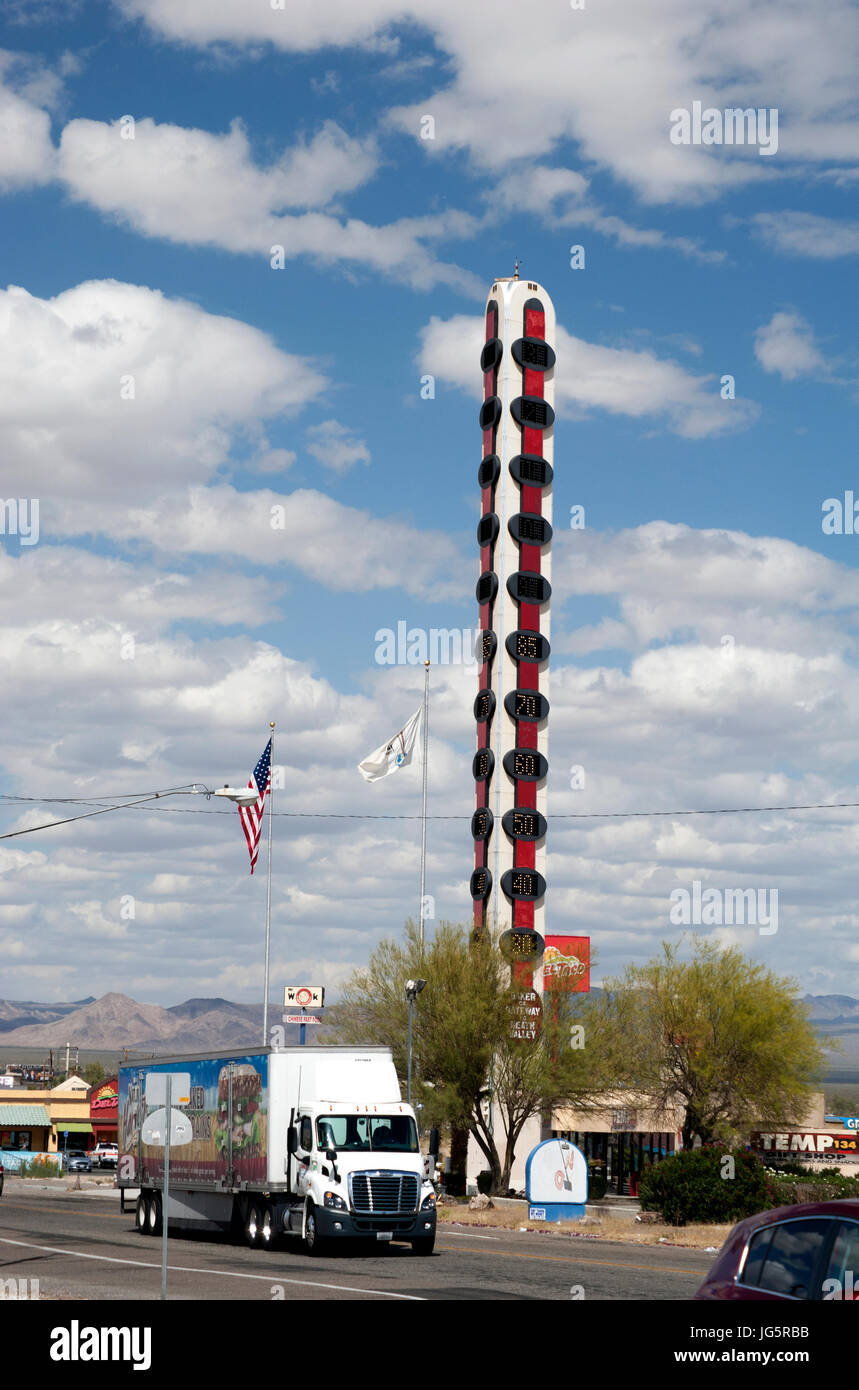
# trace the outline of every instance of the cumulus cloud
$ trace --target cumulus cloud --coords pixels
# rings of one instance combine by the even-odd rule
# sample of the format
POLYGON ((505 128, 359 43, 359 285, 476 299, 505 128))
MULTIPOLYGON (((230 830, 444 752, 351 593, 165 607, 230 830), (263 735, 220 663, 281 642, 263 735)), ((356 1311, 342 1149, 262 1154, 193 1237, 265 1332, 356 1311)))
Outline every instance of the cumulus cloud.
MULTIPOLYGON (((722 401, 716 377, 694 375, 678 364, 651 351, 609 347, 584 341, 559 326, 556 333, 557 361, 555 369, 556 405, 574 413, 597 409, 641 419, 652 418, 684 438, 702 438, 747 427, 760 413, 756 404, 746 400, 722 401)), ((422 330, 418 356, 419 368, 479 396, 481 383, 473 367, 479 356, 484 334, 483 319, 459 314, 448 320, 433 318, 422 330)))
POLYGON ((455 77, 445 86, 417 91, 415 101, 390 113, 398 127, 418 137, 420 115, 430 111, 436 121, 436 140, 421 143, 429 158, 464 149, 483 167, 499 170, 512 161, 545 157, 564 140, 577 141, 581 157, 625 181, 650 201, 712 197, 733 186, 774 177, 755 149, 673 146, 668 139, 670 111, 695 100, 719 108, 769 105, 777 92, 781 117, 779 156, 782 170, 857 160, 859 135, 853 107, 859 43, 851 0, 829 0, 825 26, 804 0, 779 0, 750 7, 746 0, 725 0, 716 15, 680 0, 667 0, 655 10, 634 0, 615 0, 576 12, 564 4, 539 8, 539 43, 522 43, 521 7, 512 0, 497 0, 489 27, 481 10, 452 0, 440 0, 430 9, 414 0, 370 0, 360 7, 338 0, 321 8, 310 0, 292 0, 282 9, 245 5, 242 0, 114 0, 127 17, 142 18, 162 37, 199 46, 227 41, 262 54, 267 43, 287 51, 307 52, 379 42, 389 47, 393 25, 417 25, 450 60, 455 77))
POLYGON ((766 372, 779 374, 784 380, 793 380, 800 376, 819 373, 825 369, 825 360, 816 344, 813 329, 801 315, 792 311, 775 312, 769 323, 760 326, 755 333, 755 357, 766 372))
POLYGON ((826 260, 859 254, 859 223, 835 219, 812 213, 785 210, 777 213, 758 213, 751 219, 753 226, 764 241, 782 254, 826 260))
POLYGON ((56 99, 60 80, 41 66, 34 71, 31 65, 23 64, 18 55, 0 48, 0 191, 8 192, 48 183, 54 176, 55 152, 51 138, 51 118, 47 107, 56 99))
POLYGON ((122 138, 122 124, 75 119, 62 130, 57 169, 70 195, 146 235, 191 245, 217 246, 270 259, 280 247, 285 261, 305 255, 325 265, 349 261, 379 271, 423 290, 444 283, 479 296, 483 285, 470 273, 438 260, 426 242, 471 234, 476 222, 455 211, 424 218, 404 218, 381 227, 324 211, 335 198, 364 184, 377 169, 377 157, 373 138, 354 139, 330 121, 310 140, 298 143, 267 169, 255 164, 242 124, 234 121, 226 135, 143 119, 135 123, 133 138, 122 138), (308 209, 297 214, 282 212, 286 208, 308 209))
POLYGON ((370 464, 370 452, 365 442, 357 438, 351 430, 335 420, 330 419, 308 428, 306 435, 308 452, 326 467, 337 473, 345 473, 358 462, 370 464))
POLYGON ((210 314, 193 304, 145 287, 110 281, 89 281, 44 300, 15 285, 0 293, 0 444, 4 458, 4 488, 7 494, 42 497, 44 507, 63 499, 77 515, 78 534, 98 529, 92 505, 131 504, 176 481, 205 481, 229 458, 234 445, 258 430, 260 420, 292 414, 323 390, 326 378, 303 357, 282 352, 265 333, 237 320, 210 314))

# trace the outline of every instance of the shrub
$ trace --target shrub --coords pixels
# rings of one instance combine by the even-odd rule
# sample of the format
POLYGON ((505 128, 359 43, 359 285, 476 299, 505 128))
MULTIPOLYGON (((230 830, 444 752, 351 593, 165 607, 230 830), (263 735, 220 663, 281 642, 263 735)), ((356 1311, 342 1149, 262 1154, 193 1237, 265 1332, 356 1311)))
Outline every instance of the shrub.
POLYGON ((745 1150, 729 1150, 720 1146, 706 1146, 698 1149, 683 1151, 654 1165, 645 1168, 640 1177, 640 1197, 642 1209, 659 1211, 666 1222, 680 1227, 689 1223, 731 1223, 776 1204, 774 1187, 760 1160, 745 1150), (734 1178, 722 1177, 722 1160, 729 1152, 734 1161, 734 1178))
POLYGON ((774 1192, 774 1205, 787 1205, 834 1200, 849 1197, 859 1197, 859 1177, 850 1176, 835 1169, 818 1171, 797 1164, 790 1164, 790 1169, 770 1172, 769 1179, 774 1192))

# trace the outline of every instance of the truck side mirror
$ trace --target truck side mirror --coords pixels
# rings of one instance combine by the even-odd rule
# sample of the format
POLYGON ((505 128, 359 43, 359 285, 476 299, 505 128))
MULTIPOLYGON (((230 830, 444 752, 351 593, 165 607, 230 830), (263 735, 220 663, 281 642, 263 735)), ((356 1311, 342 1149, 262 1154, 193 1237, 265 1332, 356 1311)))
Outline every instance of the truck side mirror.
POLYGON ((336 1163, 337 1155, 336 1150, 332 1148, 328 1148, 325 1155, 327 1161, 334 1163, 336 1163))
POLYGON ((287 1133, 287 1151, 290 1155, 296 1153, 298 1148, 298 1132, 296 1126, 289 1126, 287 1133))
POLYGON ((437 1158, 440 1148, 440 1129, 433 1127, 430 1132, 428 1150, 430 1154, 437 1158))

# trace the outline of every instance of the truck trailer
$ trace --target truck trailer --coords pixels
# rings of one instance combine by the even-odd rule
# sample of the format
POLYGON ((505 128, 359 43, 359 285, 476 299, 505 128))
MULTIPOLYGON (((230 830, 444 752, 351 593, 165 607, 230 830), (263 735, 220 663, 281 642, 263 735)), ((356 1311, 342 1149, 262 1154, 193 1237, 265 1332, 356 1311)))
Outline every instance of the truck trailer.
POLYGON ((169 1072, 189 1075, 190 1091, 170 1105, 190 1141, 170 1148, 167 1216, 170 1227, 242 1235, 250 1246, 269 1250, 281 1236, 301 1239, 308 1254, 330 1253, 343 1243, 400 1241, 410 1243, 415 1253, 429 1255, 433 1251, 436 1227, 435 1191, 426 1173, 413 1108, 403 1101, 390 1049, 380 1047, 290 1046, 233 1054, 198 1054, 123 1065, 119 1071, 119 1189, 139 1189, 134 1221, 140 1234, 159 1235, 163 1221, 164 1112, 146 1101, 148 1075, 169 1072))

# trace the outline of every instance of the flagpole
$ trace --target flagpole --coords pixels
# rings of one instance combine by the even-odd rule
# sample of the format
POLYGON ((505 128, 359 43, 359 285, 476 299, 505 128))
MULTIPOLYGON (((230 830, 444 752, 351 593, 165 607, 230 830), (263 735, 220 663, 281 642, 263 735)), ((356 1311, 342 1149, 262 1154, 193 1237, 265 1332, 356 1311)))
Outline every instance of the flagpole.
POLYGON ((421 860, 420 911, 420 950, 423 957, 424 938, 426 855, 427 791, 428 716, 429 710, 429 679, 430 663, 428 659, 425 664, 424 702, 423 707, 422 782, 422 827, 421 860))
POLYGON ((269 1045, 268 1021, 269 997, 270 949, 271 897, 273 802, 274 779, 272 769, 274 754, 274 747, 273 743, 275 723, 270 720, 271 744, 269 766, 269 781, 270 785, 269 796, 268 855, 266 909, 265 953, 264 988, 263 1047, 269 1045))

